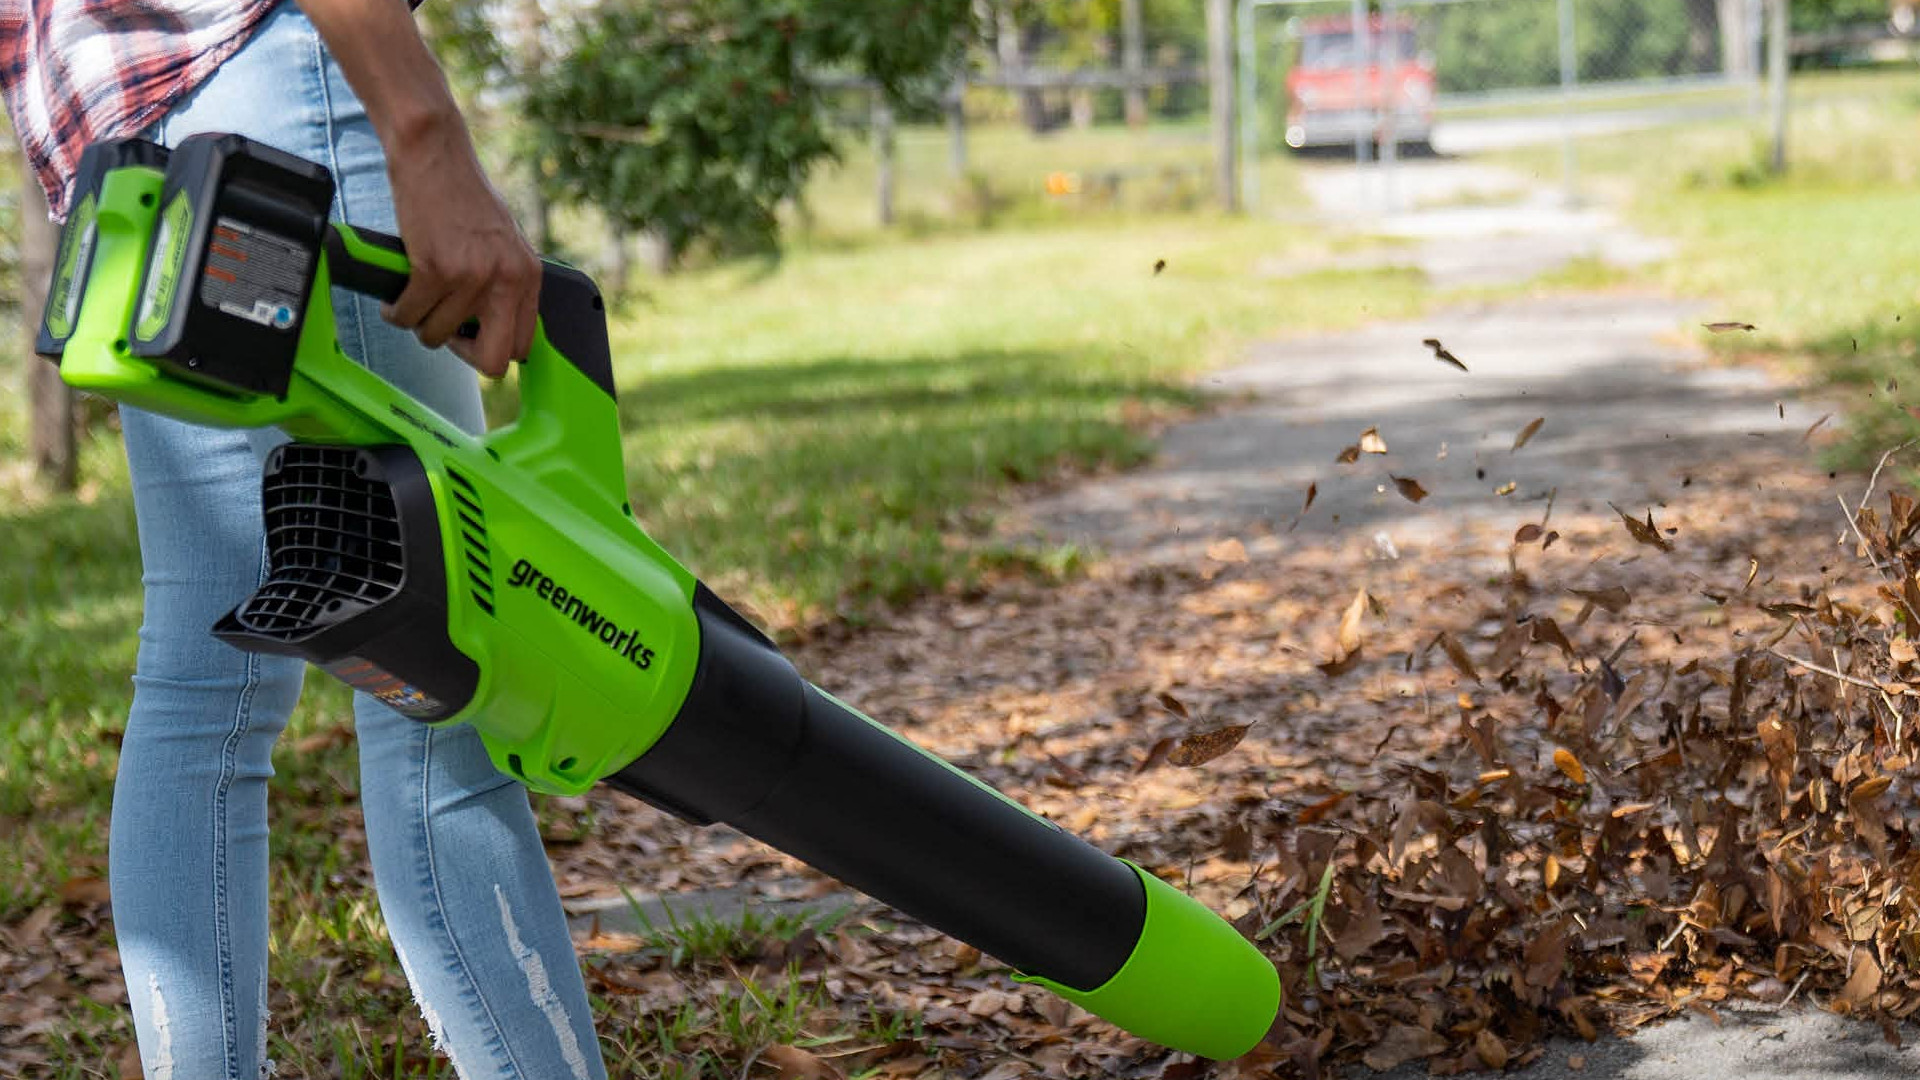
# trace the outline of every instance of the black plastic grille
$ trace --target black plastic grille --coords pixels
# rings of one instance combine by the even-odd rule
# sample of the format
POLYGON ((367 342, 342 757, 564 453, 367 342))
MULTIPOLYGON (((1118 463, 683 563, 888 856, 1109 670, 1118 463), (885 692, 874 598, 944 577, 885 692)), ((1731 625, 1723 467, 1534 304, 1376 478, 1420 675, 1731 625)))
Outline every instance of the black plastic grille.
POLYGON ((263 500, 270 578, 233 616, 243 629, 256 635, 294 641, 343 620, 393 597, 405 580, 399 519, 393 495, 371 455, 353 448, 288 444, 277 449, 267 463, 263 500))
POLYGON ((494 612, 494 594, 490 547, 485 515, 478 491, 471 481, 451 465, 444 465, 445 472, 452 485, 450 489, 461 535, 469 593, 479 607, 491 616, 494 612))

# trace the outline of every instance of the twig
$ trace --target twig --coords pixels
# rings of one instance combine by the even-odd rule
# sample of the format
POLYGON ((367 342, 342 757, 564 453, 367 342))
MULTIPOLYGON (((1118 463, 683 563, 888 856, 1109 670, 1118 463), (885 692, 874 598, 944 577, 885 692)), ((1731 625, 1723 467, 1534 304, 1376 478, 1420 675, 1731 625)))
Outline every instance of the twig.
POLYGON ((1870 500, 1879 475, 1890 458, 1895 454, 1914 445, 1917 440, 1911 439, 1883 453, 1871 475, 1869 484, 1859 503, 1860 508, 1864 509, 1870 500))
POLYGON ((1810 969, 1803 973, 1791 989, 1788 995, 1780 1002, 1775 1011, 1783 1011, 1797 994, 1811 973, 1810 969))
POLYGON ((1874 683, 1781 651, 1770 647, 1767 651, 1772 655, 1793 664, 1814 672, 1823 674, 1849 684, 1871 690, 1880 690, 1879 686, 1874 683))
MULTIPOLYGON (((1836 498, 1843 510, 1843 514, 1847 522, 1866 553, 1872 567, 1877 572, 1881 572, 1883 568, 1879 562, 1871 544, 1867 540, 1857 525, 1856 512, 1849 509, 1843 495, 1836 494, 1836 498)), ((1863 501, 1862 508, 1866 505, 1863 501)))
MULTIPOLYGON (((1870 500, 1880 474, 1891 457, 1919 441, 1910 439, 1884 452, 1870 476, 1869 483, 1859 501, 1857 509, 1848 509, 1844 496, 1837 495, 1849 524, 1865 549, 1874 570, 1879 573, 1883 569, 1874 553, 1872 544, 1868 543, 1857 524, 1857 514, 1866 508, 1870 500)), ((1919 618, 1920 613, 1913 613, 1919 618)))

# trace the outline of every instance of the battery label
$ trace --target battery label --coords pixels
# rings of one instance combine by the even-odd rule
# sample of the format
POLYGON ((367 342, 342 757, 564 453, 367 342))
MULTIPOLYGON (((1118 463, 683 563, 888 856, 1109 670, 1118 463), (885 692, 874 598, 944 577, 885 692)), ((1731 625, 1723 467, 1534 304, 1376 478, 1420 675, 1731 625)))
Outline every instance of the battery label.
POLYGON ((46 308, 45 326, 50 336, 56 339, 64 339, 70 336, 74 328, 97 236, 96 196, 90 192, 84 197, 66 227, 53 281, 51 296, 46 308))
POLYGON ((355 689, 368 693, 396 711, 413 718, 436 718, 445 712, 443 703, 424 691, 408 683, 375 664, 359 657, 347 657, 323 667, 326 671, 355 689))
POLYGON ((200 285, 200 302, 223 312, 273 329, 290 330, 299 320, 307 284, 307 270, 313 254, 296 242, 225 216, 214 223, 200 285))

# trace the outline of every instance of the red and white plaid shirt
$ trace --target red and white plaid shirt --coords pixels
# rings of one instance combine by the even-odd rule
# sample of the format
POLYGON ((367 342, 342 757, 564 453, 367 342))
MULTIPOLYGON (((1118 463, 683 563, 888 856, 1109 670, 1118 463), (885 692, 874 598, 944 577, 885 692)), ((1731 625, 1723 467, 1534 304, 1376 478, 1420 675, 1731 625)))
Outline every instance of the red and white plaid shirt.
POLYGON ((0 93, 27 160, 45 190, 56 221, 65 218, 68 189, 82 152, 92 141, 136 135, 204 81, 247 40, 249 33, 281 0, 0 0, 0 93))

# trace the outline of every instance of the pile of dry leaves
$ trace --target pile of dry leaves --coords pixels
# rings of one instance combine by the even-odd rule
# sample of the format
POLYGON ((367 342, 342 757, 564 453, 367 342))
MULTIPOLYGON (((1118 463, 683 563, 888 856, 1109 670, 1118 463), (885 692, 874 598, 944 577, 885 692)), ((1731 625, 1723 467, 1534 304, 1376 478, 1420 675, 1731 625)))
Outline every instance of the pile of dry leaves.
MULTIPOLYGON (((1896 493, 1853 515, 1833 508, 1833 486, 1794 459, 1759 457, 1675 479, 1673 500, 1631 515, 1601 500, 1492 530, 1468 526, 1382 555, 1379 543, 1290 543, 1284 533, 1217 544, 1202 566, 1121 565, 1059 590, 1008 582, 978 595, 926 603, 887 628, 810 643, 804 655, 817 678, 1115 853, 1134 859, 1229 914, 1267 949, 1283 974, 1287 1006, 1268 1043, 1237 1065, 1247 1075, 1314 1075, 1345 1061, 1381 1069, 1421 1060, 1437 1074, 1523 1065, 1549 1032, 1594 1036, 1736 999, 1811 1002, 1893 1024, 1920 1008, 1912 776, 1920 657, 1908 635, 1920 621, 1920 508, 1896 493)), ((910 939, 878 963, 827 966, 851 1002, 867 997, 927 1011, 931 1039, 906 1056, 923 1068, 929 1046, 966 1047, 977 1068, 1013 1062, 1018 1075, 1187 1074, 1189 1067, 1084 1017, 1049 1016, 1052 999, 953 966, 951 951, 910 939)), ((602 811, 683 853, 702 841, 667 821, 610 803, 602 811)), ((751 874, 774 880, 804 872, 768 853, 751 874)))

